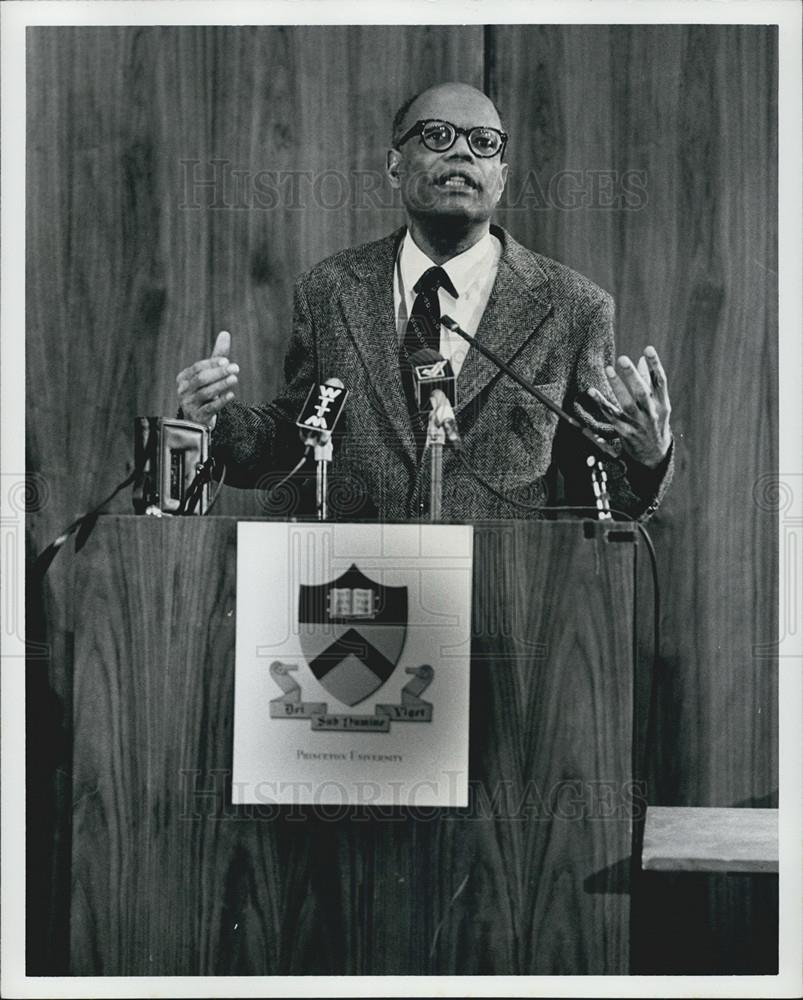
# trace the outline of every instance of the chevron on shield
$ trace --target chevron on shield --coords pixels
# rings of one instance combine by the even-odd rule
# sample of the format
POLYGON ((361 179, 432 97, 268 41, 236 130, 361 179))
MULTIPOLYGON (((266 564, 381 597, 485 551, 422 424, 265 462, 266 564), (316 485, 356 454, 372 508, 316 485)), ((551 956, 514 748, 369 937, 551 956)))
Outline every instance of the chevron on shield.
POLYGON ((408 587, 388 587, 371 580, 353 563, 342 576, 330 583, 314 586, 300 585, 298 615, 301 649, 313 673, 330 694, 346 705, 353 706, 364 700, 387 681, 398 663, 405 641, 408 618, 408 587))

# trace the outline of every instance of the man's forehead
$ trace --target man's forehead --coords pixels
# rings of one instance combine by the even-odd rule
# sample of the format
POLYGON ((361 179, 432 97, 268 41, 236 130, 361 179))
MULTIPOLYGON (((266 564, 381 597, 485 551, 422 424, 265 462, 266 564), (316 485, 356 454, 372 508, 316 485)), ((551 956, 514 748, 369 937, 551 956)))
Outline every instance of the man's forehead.
POLYGON ((410 108, 407 117, 410 123, 425 118, 442 118, 460 126, 485 125, 499 127, 499 117, 493 104, 486 95, 471 87, 463 85, 443 85, 424 92, 418 97, 410 108))

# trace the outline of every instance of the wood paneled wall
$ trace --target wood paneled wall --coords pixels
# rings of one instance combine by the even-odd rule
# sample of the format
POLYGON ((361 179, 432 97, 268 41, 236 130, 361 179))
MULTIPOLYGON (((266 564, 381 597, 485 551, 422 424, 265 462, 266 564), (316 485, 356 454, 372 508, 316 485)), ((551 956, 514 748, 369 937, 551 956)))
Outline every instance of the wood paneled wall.
POLYGON ((494 29, 492 87, 513 132, 509 202, 502 221, 521 241, 577 268, 615 294, 618 349, 635 356, 650 342, 659 350, 670 380, 676 447, 676 478, 665 507, 651 523, 661 561, 663 624, 660 733, 652 792, 667 804, 765 805, 776 790, 775 678, 771 663, 753 652, 776 636, 774 584, 776 573, 776 512, 755 502, 757 482, 777 469, 776 160, 775 34, 771 27, 556 27, 494 29))
MULTIPOLYGON (((383 235, 403 219, 380 175, 395 106, 416 89, 453 77, 484 87, 497 101, 510 134, 511 181, 499 219, 520 241, 589 275, 617 297, 619 347, 632 354, 652 342, 662 355, 672 388, 677 472, 670 498, 649 526, 658 547, 662 593, 662 658, 650 797, 665 804, 772 805, 777 787, 775 664, 762 651, 776 636, 776 511, 760 485, 777 470, 776 32, 771 26, 534 26, 494 27, 156 27, 27 29, 27 442, 29 470, 47 478, 50 502, 29 516, 29 551, 38 551, 74 516, 104 495, 131 467, 133 418, 142 414, 173 414, 175 372, 206 352, 219 328, 231 330, 246 400, 269 398, 277 388, 289 326, 293 280, 300 272, 337 249, 383 235)), ((29 952, 33 969, 52 969, 60 963, 67 850, 70 679, 69 630, 61 595, 65 577, 57 559, 43 592, 30 595, 31 633, 50 642, 51 656, 31 663, 32 785, 29 817, 37 820, 30 865, 29 952)), ((260 514, 254 495, 226 489, 219 513, 260 514)), ((111 509, 130 511, 125 493, 111 509)))

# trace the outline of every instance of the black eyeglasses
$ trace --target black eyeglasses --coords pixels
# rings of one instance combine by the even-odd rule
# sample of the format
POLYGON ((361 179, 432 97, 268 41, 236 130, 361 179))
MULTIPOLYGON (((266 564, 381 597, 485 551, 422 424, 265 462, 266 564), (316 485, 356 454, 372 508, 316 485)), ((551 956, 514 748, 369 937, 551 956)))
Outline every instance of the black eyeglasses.
POLYGON ((442 120, 418 120, 396 143, 397 148, 416 135, 420 135, 423 143, 428 149, 437 152, 445 152, 454 145, 459 135, 465 135, 470 149, 476 156, 487 158, 503 153, 509 136, 504 132, 492 127, 478 126, 463 128, 442 120))

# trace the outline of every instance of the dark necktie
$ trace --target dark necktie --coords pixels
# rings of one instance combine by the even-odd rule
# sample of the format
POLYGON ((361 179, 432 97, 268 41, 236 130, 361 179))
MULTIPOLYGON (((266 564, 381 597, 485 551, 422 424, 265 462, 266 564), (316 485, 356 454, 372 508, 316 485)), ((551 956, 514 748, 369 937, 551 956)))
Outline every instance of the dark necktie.
POLYGON ((438 293, 438 288, 443 287, 457 299, 457 293, 448 275, 442 267, 434 266, 425 271, 414 286, 416 297, 407 325, 403 342, 403 350, 408 356, 416 351, 427 347, 439 352, 440 348, 440 321, 441 317, 438 293))
POLYGON ((441 315, 438 294, 438 289, 443 286, 454 298, 458 295, 447 273, 442 267, 434 266, 425 271, 413 287, 416 295, 400 349, 400 364, 404 389, 411 415, 419 451, 423 448, 426 429, 424 422, 418 415, 415 399, 413 374, 409 364, 409 356, 425 347, 440 352, 440 337, 441 315))

